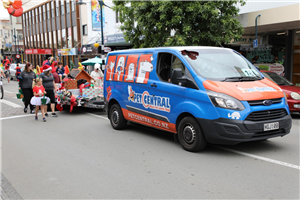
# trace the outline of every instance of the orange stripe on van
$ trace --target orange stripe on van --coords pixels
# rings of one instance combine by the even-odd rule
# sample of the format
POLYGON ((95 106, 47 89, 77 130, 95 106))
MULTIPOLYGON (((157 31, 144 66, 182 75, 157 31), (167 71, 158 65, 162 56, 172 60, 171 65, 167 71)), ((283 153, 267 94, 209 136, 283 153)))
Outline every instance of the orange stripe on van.
POLYGON ((148 126, 163 130, 174 133, 178 133, 176 131, 176 125, 168 122, 166 122, 156 119, 143 115, 133 112, 129 111, 126 109, 122 108, 123 115, 125 119, 131 121, 142 124, 148 126))
POLYGON ((273 82, 266 78, 262 79, 264 80, 255 81, 241 82, 223 82, 207 80, 203 82, 203 86, 207 89, 215 92, 222 93, 232 96, 239 100, 244 101, 271 99, 272 99, 285 97, 279 86, 273 82), (263 91, 261 92, 252 90, 256 88, 272 88, 276 90, 277 91, 263 91))

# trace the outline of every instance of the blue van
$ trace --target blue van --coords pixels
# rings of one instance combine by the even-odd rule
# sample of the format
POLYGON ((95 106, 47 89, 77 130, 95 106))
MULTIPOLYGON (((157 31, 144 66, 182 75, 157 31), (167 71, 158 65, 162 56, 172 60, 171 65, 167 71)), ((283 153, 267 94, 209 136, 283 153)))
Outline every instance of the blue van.
POLYGON ((274 137, 283 136, 290 132, 292 122, 285 95, 278 85, 266 78, 245 58, 237 52, 231 49, 214 47, 204 47, 193 46, 189 47, 169 47, 123 50, 111 52, 107 56, 104 80, 104 94, 106 111, 112 127, 117 130, 125 128, 127 121, 130 121, 173 133, 177 136, 182 147, 186 150, 195 152, 204 149, 207 143, 220 144, 237 144, 243 142, 262 140, 274 137))

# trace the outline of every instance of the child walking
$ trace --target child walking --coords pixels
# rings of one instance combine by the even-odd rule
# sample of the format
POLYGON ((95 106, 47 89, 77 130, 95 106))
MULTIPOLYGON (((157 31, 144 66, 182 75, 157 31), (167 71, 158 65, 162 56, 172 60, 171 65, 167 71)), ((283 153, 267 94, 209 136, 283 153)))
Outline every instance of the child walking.
MULTIPOLYGON (((33 82, 33 92, 34 96, 32 98, 30 102, 31 104, 36 106, 35 113, 35 120, 38 120, 38 116, 37 116, 39 109, 40 106, 41 108, 42 115, 43 119, 43 122, 47 122, 46 121, 45 115, 44 108, 45 105, 42 105, 42 101, 41 100, 44 95, 46 93, 45 89, 42 84, 42 79, 40 78, 36 78, 33 82)), ((50 102, 50 99, 47 97, 43 97, 47 99, 46 105, 50 102)))

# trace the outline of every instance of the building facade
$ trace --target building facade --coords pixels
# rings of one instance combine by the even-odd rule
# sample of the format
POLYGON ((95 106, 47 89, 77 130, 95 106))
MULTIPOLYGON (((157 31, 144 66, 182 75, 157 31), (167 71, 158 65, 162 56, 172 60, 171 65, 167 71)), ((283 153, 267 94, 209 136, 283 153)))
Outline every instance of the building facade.
POLYGON ((77 48, 81 48, 81 35, 76 33, 80 33, 80 7, 76 3, 76 1, 66 0, 48 0, 48 1, 24 11, 22 16, 24 41, 25 59, 35 65, 41 65, 44 60, 49 57, 52 56, 58 57, 59 56, 64 65, 70 65, 70 60, 74 63, 78 63, 77 48))
POLYGON ((7 56, 11 57, 12 49, 12 40, 11 29, 11 25, 9 19, 1 19, 0 22, 0 42, 1 52, 0 58, 1 60, 7 56))
MULTIPOLYGON (((77 5, 78 0, 49 0, 34 7, 29 8, 22 14, 25 56, 25 60, 31 62, 35 65, 40 65, 45 58, 52 55, 60 58, 64 65, 69 65, 71 60, 72 60, 77 67, 78 61, 82 61, 97 56, 101 57, 101 45, 102 42, 99 9, 100 11, 99 2, 96 0, 92 0, 84 1, 86 5, 77 5), (99 47, 94 47, 95 43, 101 44, 99 47)), ((120 23, 115 12, 109 8, 113 5, 112 1, 104 1, 107 6, 103 8, 103 22, 104 44, 107 49, 114 50, 130 48, 130 44, 126 43, 123 34, 120 30, 120 23)))
POLYGON ((250 61, 255 65, 263 69, 277 72, 279 74, 283 75, 295 84, 300 84, 300 5, 298 1, 284 2, 250 2, 252 1, 246 3, 245 7, 241 8, 241 12, 237 18, 244 28, 244 35, 238 40, 232 40, 228 46, 240 52, 250 61), (258 39, 258 44, 255 48, 254 46, 253 40, 258 39), (257 27, 256 29, 255 23, 257 19, 257 27), (257 39, 256 36, 256 31, 257 30, 257 39))

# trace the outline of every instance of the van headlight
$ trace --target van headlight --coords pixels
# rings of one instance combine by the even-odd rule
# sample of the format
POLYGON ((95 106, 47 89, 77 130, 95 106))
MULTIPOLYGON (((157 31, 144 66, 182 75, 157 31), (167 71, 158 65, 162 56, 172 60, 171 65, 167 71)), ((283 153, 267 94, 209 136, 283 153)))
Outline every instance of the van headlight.
POLYGON ((240 110, 240 111, 245 109, 244 105, 238 100, 233 97, 230 96, 222 93, 219 93, 208 90, 206 90, 209 97, 214 106, 217 107, 234 110, 240 110))
POLYGON ((296 92, 291 92, 290 95, 294 100, 300 100, 300 94, 296 92))

